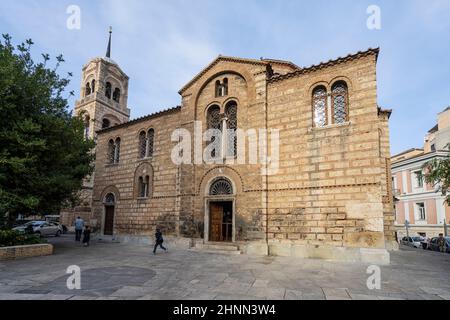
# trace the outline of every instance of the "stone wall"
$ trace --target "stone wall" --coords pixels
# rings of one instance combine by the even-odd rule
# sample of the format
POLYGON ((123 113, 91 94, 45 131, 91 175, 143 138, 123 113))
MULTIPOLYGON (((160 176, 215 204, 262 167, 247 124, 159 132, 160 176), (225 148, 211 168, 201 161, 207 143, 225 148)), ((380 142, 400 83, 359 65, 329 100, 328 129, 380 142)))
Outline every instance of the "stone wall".
POLYGON ((387 129, 387 119, 380 117, 377 103, 376 86, 376 55, 368 56, 319 70, 313 71, 279 81, 273 81, 269 84, 268 99, 268 127, 281 129, 280 166, 278 174, 268 177, 269 185, 269 239, 280 242, 314 245, 326 245, 338 247, 385 248, 385 220, 387 231, 392 232, 388 223, 392 223, 392 211, 388 195, 386 161, 389 156, 389 133, 387 129), (317 128, 313 127, 312 92, 317 85, 324 85, 330 93, 332 84, 340 80, 346 81, 348 87, 349 101, 349 120, 345 123, 317 128), (385 129, 380 140, 380 128, 385 129))
POLYGON ((171 151, 174 145, 171 141, 172 132, 179 124, 179 110, 169 113, 155 117, 145 122, 140 122, 100 134, 98 139, 96 159, 95 184, 93 199, 93 214, 91 223, 95 227, 100 228, 103 220, 104 208, 103 202, 106 194, 112 193, 116 196, 115 219, 115 230, 117 234, 139 235, 151 235, 157 226, 162 227, 167 234, 178 235, 179 231, 179 216, 177 206, 178 167, 171 161, 171 151), (154 153, 152 158, 139 159, 139 135, 142 130, 147 131, 151 128, 155 129, 154 153), (120 164, 109 164, 108 157, 108 140, 121 137, 120 164), (150 194, 148 198, 139 198, 137 192, 137 181, 139 177, 138 173, 143 172, 151 177, 151 183, 150 194))
MULTIPOLYGON (((380 110, 377 104, 376 81, 376 67, 377 51, 368 51, 325 66, 292 72, 292 66, 285 65, 275 68, 280 75, 270 80, 274 68, 266 61, 220 58, 204 70, 180 92, 183 106, 162 113, 146 117, 99 133, 95 176, 93 221, 101 227, 104 213, 104 197, 109 191, 116 195, 115 233, 119 235, 150 235, 158 225, 170 236, 193 238, 204 238, 208 201, 215 200, 208 193, 211 180, 224 176, 232 182, 234 194, 230 197, 235 201, 235 240, 241 243, 252 242, 259 244, 250 250, 275 254, 280 245, 292 253, 292 246, 307 248, 321 247, 383 250, 388 242, 393 240, 393 216, 389 166, 389 142, 388 113, 380 110), (191 154, 193 160, 197 146, 194 142, 196 121, 200 121, 205 131, 207 110, 212 105, 219 105, 223 114, 227 101, 236 101, 238 108, 238 127, 243 130, 280 129, 280 161, 276 172, 267 176, 263 171, 265 164, 184 164, 177 167, 170 159, 175 143, 171 141, 171 133, 178 128, 188 129, 193 140, 191 154), (329 89, 339 79, 348 84, 349 103, 349 119, 345 123, 318 128, 313 127, 312 102, 312 90, 320 83, 329 89), (155 129, 155 155, 150 159, 138 160, 138 138, 141 130, 155 129), (136 194, 137 173, 144 169, 152 175, 151 196, 147 199, 139 199, 136 194), (121 137, 121 155, 119 165, 107 165, 107 145, 109 140, 121 137), (215 82, 226 77, 229 81, 229 91, 226 97, 215 97, 215 82)), ((247 160, 250 155, 247 141, 246 150, 247 160)))
POLYGON ((53 245, 49 244, 37 244, 35 245, 16 246, 12 247, 4 247, 0 248, 0 261, 8 260, 12 260, 33 257, 51 255, 53 254, 53 245))

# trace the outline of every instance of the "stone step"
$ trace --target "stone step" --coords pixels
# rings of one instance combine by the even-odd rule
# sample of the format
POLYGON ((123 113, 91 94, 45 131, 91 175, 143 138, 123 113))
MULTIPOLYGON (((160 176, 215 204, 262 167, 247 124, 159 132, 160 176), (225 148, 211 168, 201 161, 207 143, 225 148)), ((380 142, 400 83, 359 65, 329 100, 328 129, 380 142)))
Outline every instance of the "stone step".
POLYGON ((214 254, 231 255, 241 255, 242 253, 242 252, 238 250, 234 251, 230 250, 212 250, 195 248, 191 248, 190 251, 202 253, 214 254))
POLYGON ((229 251, 233 252, 235 251, 239 251, 239 246, 238 246, 234 244, 221 244, 213 243, 210 243, 206 244, 196 244, 195 248, 201 250, 221 251, 229 251))

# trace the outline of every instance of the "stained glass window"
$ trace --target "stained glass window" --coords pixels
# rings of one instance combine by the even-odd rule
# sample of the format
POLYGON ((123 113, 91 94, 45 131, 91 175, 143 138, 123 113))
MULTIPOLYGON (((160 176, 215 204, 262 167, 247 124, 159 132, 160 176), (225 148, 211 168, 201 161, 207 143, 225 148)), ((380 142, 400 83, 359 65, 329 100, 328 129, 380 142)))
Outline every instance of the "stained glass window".
POLYGON ((347 86, 345 82, 340 81, 333 85, 332 90, 333 113, 333 117, 334 123, 338 124, 346 122, 348 118, 347 111, 347 107, 348 93, 347 86))
POLYGON ((227 142, 228 146, 228 151, 227 155, 233 156, 237 157, 237 131, 238 127, 237 118, 237 105, 235 101, 228 103, 228 104, 225 111, 227 119, 227 130, 232 130, 228 132, 227 142))
POLYGON ((146 131, 145 133, 144 131, 140 133, 139 138, 139 158, 143 159, 144 158, 146 157, 147 149, 147 138, 146 131))
POLYGON ((154 151, 154 133, 155 135, 154 129, 150 129, 148 132, 147 141, 148 139, 148 152, 147 156, 149 157, 153 157, 154 151))
POLYGON ((111 140, 109 141, 108 150, 108 161, 111 165, 112 164, 114 163, 115 155, 115 144, 113 140, 111 140))
MULTIPOLYGON (((207 125, 208 129, 216 129, 220 130, 222 126, 222 121, 220 111, 220 107, 218 106, 213 106, 208 109, 207 118, 207 125)), ((211 153, 211 157, 214 158, 216 157, 216 151, 214 148, 211 153)), ((215 137, 212 137, 211 142, 212 143, 216 142, 215 141, 215 137)))
POLYGON ((119 163, 120 159, 120 145, 121 141, 120 138, 117 138, 115 144, 115 151, 114 162, 115 164, 119 163))
POLYGON ((313 93, 313 109, 314 123, 316 127, 322 127, 327 125, 327 92, 325 87, 321 86, 317 88, 316 88, 313 93))

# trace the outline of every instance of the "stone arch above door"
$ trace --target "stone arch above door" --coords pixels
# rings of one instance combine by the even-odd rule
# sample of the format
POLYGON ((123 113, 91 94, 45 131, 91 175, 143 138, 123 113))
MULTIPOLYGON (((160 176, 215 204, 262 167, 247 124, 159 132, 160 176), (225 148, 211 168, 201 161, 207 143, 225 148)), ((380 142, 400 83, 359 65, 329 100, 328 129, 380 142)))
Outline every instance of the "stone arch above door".
POLYGON ((103 191, 99 200, 103 203, 105 202, 105 199, 108 194, 113 194, 115 198, 115 204, 117 204, 120 199, 120 193, 117 187, 115 186, 107 186, 103 191))
POLYGON ((205 196, 209 196, 211 184, 216 180, 222 178, 228 179, 232 185, 233 189, 233 194, 235 195, 244 192, 244 187, 242 178, 239 172, 232 168, 227 166, 222 166, 220 167, 216 167, 211 169, 204 174, 200 182, 198 189, 198 193, 205 196))

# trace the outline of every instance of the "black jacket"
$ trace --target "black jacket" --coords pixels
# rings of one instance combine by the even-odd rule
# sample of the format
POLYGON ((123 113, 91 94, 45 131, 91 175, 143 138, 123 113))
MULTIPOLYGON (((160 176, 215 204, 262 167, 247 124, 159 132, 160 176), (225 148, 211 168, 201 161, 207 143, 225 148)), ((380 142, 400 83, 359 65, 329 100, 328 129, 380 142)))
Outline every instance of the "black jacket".
POLYGON ((163 238, 162 233, 160 232, 156 232, 155 234, 156 242, 158 243, 162 243, 164 241, 163 238))
POLYGON ((90 241, 90 237, 91 231, 89 230, 84 230, 83 235, 84 235, 83 239, 83 243, 86 243, 90 241))

